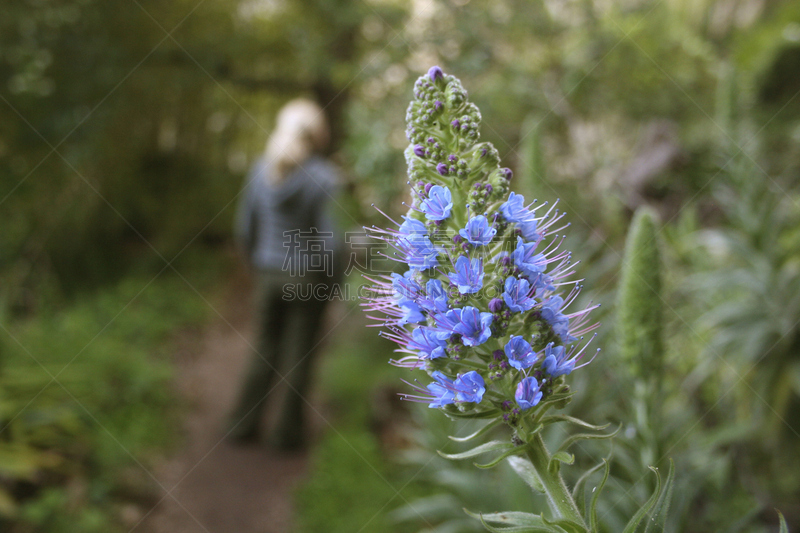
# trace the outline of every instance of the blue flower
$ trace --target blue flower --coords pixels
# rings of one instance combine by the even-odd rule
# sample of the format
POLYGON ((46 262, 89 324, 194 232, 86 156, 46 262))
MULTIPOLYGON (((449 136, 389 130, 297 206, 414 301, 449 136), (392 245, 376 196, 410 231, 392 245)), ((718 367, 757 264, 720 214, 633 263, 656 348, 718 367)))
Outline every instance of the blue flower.
POLYGON ((527 219, 532 213, 524 206, 524 196, 511 191, 509 195, 508 200, 500 206, 500 212, 507 221, 512 222, 518 222, 527 219))
POLYGON ((428 312, 441 313, 445 313, 448 309, 447 294, 440 280, 436 279, 430 279, 426 285, 426 293, 418 302, 420 306, 428 312))
POLYGON ((518 236, 517 246, 512 255, 513 262, 523 273, 534 278, 538 278, 539 274, 543 273, 546 267, 546 258, 543 254, 535 252, 537 246, 537 242, 528 243, 524 242, 522 238, 518 236))
POLYGON ((459 256, 454 267, 455 273, 447 274, 450 281, 457 286, 460 293, 465 294, 478 292, 482 288, 484 275, 482 258, 474 258, 471 260, 465 256, 459 256))
POLYGON ((461 334, 463 344, 467 346, 477 346, 487 341, 491 335, 491 324, 493 320, 493 314, 486 312, 481 312, 477 309, 470 306, 462 308, 453 309, 442 315, 437 315, 435 318, 439 327, 448 332, 461 334))
POLYGON ((562 340, 565 343, 573 342, 578 339, 569 334, 569 319, 560 311, 565 302, 559 295, 553 295, 542 305, 541 315, 544 320, 546 320, 553 330, 562 340))
POLYGON ((470 371, 461 375, 456 379, 454 384, 455 392, 455 401, 462 402, 470 402, 479 403, 482 399, 485 389, 485 383, 483 378, 475 371, 470 371))
POLYGON ((551 342, 545 347, 545 358, 542 364, 543 370, 549 374, 553 378, 563 375, 567 375, 573 371, 575 362, 574 359, 567 360, 567 353, 564 346, 556 346, 551 342))
POLYGON ((502 296, 506 304, 512 311, 521 312, 531 309, 536 303, 535 299, 530 296, 531 288, 531 284, 525 279, 518 279, 512 276, 506 279, 504 286, 504 292, 502 296))
POLYGON ((537 231, 538 225, 533 213, 524 205, 524 196, 511 192, 507 201, 501 205, 500 212, 506 220, 517 224, 526 240, 536 242, 542 237, 537 231))
POLYGON ((504 349, 510 365, 520 371, 532 367, 539 355, 533 351, 531 345, 521 336, 512 336, 508 343, 506 344, 504 349))
POLYGON ((399 231, 402 236, 407 237, 414 235, 427 236, 427 230, 424 223, 418 220, 404 216, 404 222, 399 226, 399 231))
POLYGON ((407 343, 407 348, 419 351, 422 359, 434 359, 445 356, 446 341, 442 339, 433 331, 422 327, 418 327, 412 331, 412 339, 407 343))
POLYGON ((427 219, 438 221, 443 220, 449 217, 453 205, 451 191, 446 187, 435 185, 429 190, 428 198, 423 201, 420 209, 425 214, 427 219))
POLYGON ((405 238, 398 239, 397 244, 398 249, 402 252, 403 260, 408 264, 410 268, 417 270, 423 270, 434 267, 438 265, 438 261, 437 257, 440 252, 433 244, 426 235, 412 234, 405 238))
POLYGON ((419 297, 421 289, 420 285, 413 279, 413 271, 408 271, 403 275, 393 273, 391 274, 393 295, 400 305, 415 300, 419 297))
POLYGON ((497 229, 492 227, 488 223, 487 218, 483 215, 479 215, 471 218, 463 229, 459 230, 459 235, 472 244, 476 246, 480 246, 489 244, 497 233, 497 229))
POLYGON ((526 377, 521 380, 517 387, 515 395, 515 399, 517 403, 523 411, 528 409, 536 405, 541 401, 543 394, 539 389, 539 385, 535 377, 526 377))
POLYGON ((434 378, 435 382, 431 383, 427 386, 428 391, 433 395, 429 408, 438 408, 448 404, 452 404, 455 399, 454 382, 438 371, 434 371, 431 376, 434 378))
POLYGON ((422 313, 420 307, 412 301, 408 301, 399 304, 403 314, 398 323, 399 325, 403 325, 411 323, 418 323, 424 321, 425 317, 422 313))

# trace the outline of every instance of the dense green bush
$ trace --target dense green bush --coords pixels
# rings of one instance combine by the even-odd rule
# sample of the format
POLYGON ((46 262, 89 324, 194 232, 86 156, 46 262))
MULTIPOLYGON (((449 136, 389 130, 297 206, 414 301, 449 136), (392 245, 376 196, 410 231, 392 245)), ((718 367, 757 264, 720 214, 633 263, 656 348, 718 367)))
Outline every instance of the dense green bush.
MULTIPOLYGON (((4 322, 0 378, 0 522, 5 532, 41 531, 124 531, 121 508, 127 503, 151 504, 158 488, 151 474, 154 458, 175 441, 177 422, 182 412, 172 387, 173 355, 169 336, 179 328, 202 325, 210 310, 186 282, 172 272, 159 275, 134 275, 107 289, 81 297, 68 308, 29 319, 4 322)), ((186 278, 195 286, 206 287, 222 267, 220 262, 198 262, 193 270, 185 269, 186 278)))

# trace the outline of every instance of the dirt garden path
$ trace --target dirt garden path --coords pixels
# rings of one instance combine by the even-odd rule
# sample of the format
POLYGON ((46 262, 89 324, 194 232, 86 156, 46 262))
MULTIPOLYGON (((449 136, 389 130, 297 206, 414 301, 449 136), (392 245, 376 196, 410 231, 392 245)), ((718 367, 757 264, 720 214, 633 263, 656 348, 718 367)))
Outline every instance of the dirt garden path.
POLYGON ((306 453, 279 453, 259 445, 237 446, 224 439, 225 418, 236 394, 241 371, 250 354, 247 341, 252 340, 252 325, 249 301, 250 288, 247 276, 236 274, 217 310, 225 319, 217 318, 200 335, 188 334, 180 340, 176 361, 177 387, 190 408, 184 423, 185 440, 183 446, 159 468, 155 474, 162 486, 172 490, 170 496, 165 494, 156 507, 131 533, 284 533, 292 530, 292 491, 306 471, 306 453))

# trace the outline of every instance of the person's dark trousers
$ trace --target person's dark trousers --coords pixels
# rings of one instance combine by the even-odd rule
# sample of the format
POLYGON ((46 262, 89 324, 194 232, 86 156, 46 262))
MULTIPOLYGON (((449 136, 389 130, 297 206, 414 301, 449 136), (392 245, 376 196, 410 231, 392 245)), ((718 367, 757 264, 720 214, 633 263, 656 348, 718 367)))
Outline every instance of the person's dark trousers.
POLYGON ((275 432, 269 440, 280 448, 295 448, 303 445, 304 425, 304 410, 317 346, 321 340, 320 329, 327 300, 318 298, 309 293, 309 286, 328 283, 328 278, 317 276, 292 277, 283 272, 261 271, 259 275, 257 293, 258 305, 256 353, 251 356, 237 404, 233 410, 231 422, 233 438, 244 440, 257 440, 259 435, 259 425, 264 408, 268 405, 276 405, 278 399, 274 393, 283 378, 287 381, 286 395, 282 411, 279 415, 275 432))

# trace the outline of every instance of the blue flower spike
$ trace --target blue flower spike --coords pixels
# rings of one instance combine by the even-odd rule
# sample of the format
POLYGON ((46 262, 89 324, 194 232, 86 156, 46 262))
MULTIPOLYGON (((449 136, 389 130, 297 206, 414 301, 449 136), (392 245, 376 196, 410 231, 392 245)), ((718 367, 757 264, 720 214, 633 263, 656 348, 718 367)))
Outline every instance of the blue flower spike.
POLYGON ((399 268, 391 274, 366 276, 374 285, 362 304, 387 338, 397 343, 400 357, 391 362, 399 367, 426 372, 429 378, 402 397, 453 413, 457 412, 479 415, 493 409, 516 431, 524 432, 528 418, 553 404, 544 400, 563 389, 565 376, 580 368, 585 346, 579 339, 599 326, 587 320, 593 305, 574 312, 566 310, 578 298, 581 287, 568 278, 573 274, 570 252, 560 250, 563 215, 552 202, 527 204, 524 197, 510 190, 512 170, 502 167, 498 152, 491 144, 478 142, 481 113, 469 100, 460 80, 434 66, 414 84, 414 98, 408 108, 406 134, 410 144, 405 153, 412 199, 399 224, 389 218, 389 228, 370 227, 371 235, 389 250, 385 256, 396 261, 399 268))

